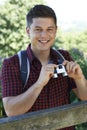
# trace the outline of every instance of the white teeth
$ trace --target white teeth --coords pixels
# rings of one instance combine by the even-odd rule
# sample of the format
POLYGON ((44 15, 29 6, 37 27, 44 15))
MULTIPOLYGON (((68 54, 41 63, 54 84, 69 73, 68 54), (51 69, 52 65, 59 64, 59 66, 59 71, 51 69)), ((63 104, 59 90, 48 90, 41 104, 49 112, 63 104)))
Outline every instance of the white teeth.
POLYGON ((48 40, 46 41, 42 41, 40 40, 41 43, 47 43, 48 41, 48 40))
POLYGON ((48 41, 42 41, 40 42, 46 43, 48 41))

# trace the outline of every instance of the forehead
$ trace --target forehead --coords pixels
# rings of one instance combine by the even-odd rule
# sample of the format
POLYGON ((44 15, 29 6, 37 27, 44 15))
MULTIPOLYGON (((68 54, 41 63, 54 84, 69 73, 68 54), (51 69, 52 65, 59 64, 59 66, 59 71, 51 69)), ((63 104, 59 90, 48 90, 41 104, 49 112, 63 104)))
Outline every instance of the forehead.
POLYGON ((31 26, 32 26, 36 27, 34 26, 38 27, 36 26, 42 27, 46 27, 55 26, 55 23, 53 18, 33 18, 33 20, 31 26))

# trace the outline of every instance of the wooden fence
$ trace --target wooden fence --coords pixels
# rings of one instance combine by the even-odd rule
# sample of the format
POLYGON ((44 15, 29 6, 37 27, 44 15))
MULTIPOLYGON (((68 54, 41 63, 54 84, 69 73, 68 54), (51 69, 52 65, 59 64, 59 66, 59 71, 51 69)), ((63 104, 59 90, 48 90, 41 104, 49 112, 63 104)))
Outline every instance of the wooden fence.
POLYGON ((39 111, 25 114, 18 116, 2 118, 0 120, 0 130, 54 130, 70 126, 79 124, 87 122, 87 101, 81 101, 83 102, 75 103, 74 103, 67 105, 62 106, 49 109, 39 111))

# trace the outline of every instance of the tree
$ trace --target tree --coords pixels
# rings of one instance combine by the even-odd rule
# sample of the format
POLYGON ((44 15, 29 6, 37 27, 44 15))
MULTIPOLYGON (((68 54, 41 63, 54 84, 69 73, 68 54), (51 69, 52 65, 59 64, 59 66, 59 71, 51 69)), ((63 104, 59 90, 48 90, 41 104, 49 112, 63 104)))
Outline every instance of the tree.
POLYGON ((44 4, 43 0, 10 0, 6 2, 5 5, 1 6, 0 9, 0 36, 1 34, 0 39, 0 55, 4 57, 6 57, 12 55, 18 51, 19 50, 23 49, 29 44, 29 40, 26 33, 26 15, 29 10, 33 5, 38 4, 44 4))

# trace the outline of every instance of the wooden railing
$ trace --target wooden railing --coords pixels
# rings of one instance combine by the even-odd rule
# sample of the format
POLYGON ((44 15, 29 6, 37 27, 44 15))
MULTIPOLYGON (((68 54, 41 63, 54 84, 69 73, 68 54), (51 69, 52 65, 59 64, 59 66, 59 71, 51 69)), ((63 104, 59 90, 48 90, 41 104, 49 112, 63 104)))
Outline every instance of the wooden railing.
POLYGON ((26 114, 25 114, 18 116, 2 118, 0 120, 0 130, 54 130, 67 127, 70 126, 79 124, 87 122, 87 101, 82 101, 84 102, 74 103, 67 105, 62 106, 49 109, 39 111, 26 114))

